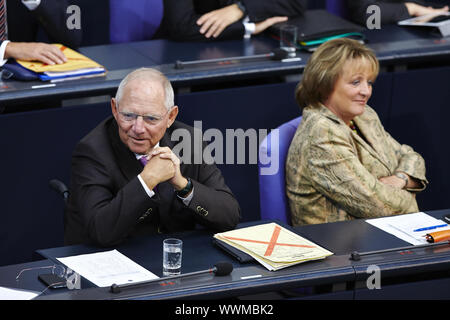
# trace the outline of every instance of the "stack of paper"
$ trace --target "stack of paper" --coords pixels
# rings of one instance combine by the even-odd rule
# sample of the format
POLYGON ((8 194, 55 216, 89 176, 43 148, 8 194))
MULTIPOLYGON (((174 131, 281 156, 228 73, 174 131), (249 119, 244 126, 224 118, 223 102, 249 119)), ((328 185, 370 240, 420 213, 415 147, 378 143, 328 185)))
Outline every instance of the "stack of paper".
POLYGON ((116 250, 108 251, 61 258, 56 258, 62 263, 94 284, 100 287, 106 287, 115 284, 122 284, 153 280, 159 277, 147 270, 116 250))
POLYGON ((68 61, 62 64, 49 65, 35 61, 29 61, 17 60, 17 63, 23 67, 36 73, 41 80, 54 82, 75 79, 98 76, 102 76, 106 74, 106 69, 98 63, 83 55, 71 49, 60 44, 53 44, 56 46, 64 53, 68 61))
POLYGON ((216 234, 215 238, 228 244, 250 255, 268 269, 272 271, 277 270, 308 261, 322 259, 333 254, 333 253, 282 227, 275 223, 269 223, 216 234))
POLYGON ((450 226, 443 221, 435 218, 423 212, 416 213, 413 213, 366 220, 366 222, 387 232, 413 245, 427 244, 425 235, 428 233, 438 231, 449 230, 450 226))
POLYGON ((25 290, 12 288, 2 287, 0 287, 0 300, 30 300, 38 296, 39 292, 25 290))

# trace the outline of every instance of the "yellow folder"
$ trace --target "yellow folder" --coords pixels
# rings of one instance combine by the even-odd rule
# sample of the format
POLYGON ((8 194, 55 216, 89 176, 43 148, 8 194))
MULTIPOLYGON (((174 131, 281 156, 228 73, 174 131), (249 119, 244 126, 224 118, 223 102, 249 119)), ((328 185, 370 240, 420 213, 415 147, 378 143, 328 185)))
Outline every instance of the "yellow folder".
POLYGON ((17 63, 28 69, 38 73, 45 72, 64 72, 77 70, 81 69, 100 68, 104 68, 101 65, 89 58, 63 45, 59 44, 52 44, 59 48, 65 55, 68 61, 62 64, 49 65, 36 61, 29 61, 17 60, 17 63))
POLYGON ((229 231, 215 234, 214 237, 248 254, 268 269, 272 271, 277 270, 308 261, 323 259, 333 254, 333 253, 275 223, 268 223, 229 231))

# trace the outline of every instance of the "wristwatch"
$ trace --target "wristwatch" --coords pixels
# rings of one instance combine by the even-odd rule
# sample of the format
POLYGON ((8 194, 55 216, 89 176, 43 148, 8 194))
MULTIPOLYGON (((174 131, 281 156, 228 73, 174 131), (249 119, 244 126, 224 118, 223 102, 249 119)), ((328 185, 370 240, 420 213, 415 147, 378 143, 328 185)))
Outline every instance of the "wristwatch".
POLYGON ((241 1, 238 1, 234 3, 238 6, 238 7, 243 13, 244 17, 247 16, 247 11, 245 7, 242 3, 241 1))
POLYGON ((405 186, 402 188, 406 188, 407 184, 408 185, 409 180, 407 176, 408 175, 404 175, 406 174, 400 172, 396 172, 395 175, 396 176, 401 179, 405 181, 405 186))
POLYGON ((193 186, 192 182, 190 178, 187 178, 188 182, 186 186, 182 189, 178 191, 176 191, 176 194, 181 197, 184 198, 191 192, 193 186))

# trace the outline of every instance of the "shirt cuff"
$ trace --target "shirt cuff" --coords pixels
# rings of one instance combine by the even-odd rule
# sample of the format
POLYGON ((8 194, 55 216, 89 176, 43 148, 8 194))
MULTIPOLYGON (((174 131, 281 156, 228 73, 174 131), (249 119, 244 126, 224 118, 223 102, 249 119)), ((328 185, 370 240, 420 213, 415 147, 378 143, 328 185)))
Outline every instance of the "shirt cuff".
POLYGON ((139 174, 138 177, 138 178, 147 194, 150 198, 154 196, 155 194, 155 192, 153 190, 149 189, 145 182, 143 180, 139 174))
POLYGON ((7 59, 4 59, 5 52, 7 44, 11 41, 7 40, 4 40, 1 45, 0 48, 0 66, 3 66, 7 61, 7 59))
POLYGON ((182 201, 186 206, 190 206, 189 205, 193 197, 194 193, 194 187, 193 187, 189 195, 185 198, 181 197, 177 195, 178 198, 182 200, 182 201))
POLYGON ((22 4, 24 4, 30 11, 34 10, 40 5, 41 1, 42 0, 22 0, 22 4))
POLYGON ((244 39, 249 39, 253 33, 254 33, 256 28, 255 23, 249 22, 249 20, 248 16, 243 20, 243 24, 245 29, 244 39))

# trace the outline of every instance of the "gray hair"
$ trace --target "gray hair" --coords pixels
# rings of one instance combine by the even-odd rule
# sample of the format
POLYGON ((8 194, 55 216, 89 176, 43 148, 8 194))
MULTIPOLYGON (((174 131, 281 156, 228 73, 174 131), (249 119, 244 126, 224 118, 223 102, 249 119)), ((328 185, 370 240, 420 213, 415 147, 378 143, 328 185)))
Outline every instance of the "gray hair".
POLYGON ((118 102, 120 102, 125 88, 129 81, 139 78, 143 78, 149 81, 157 81, 161 83, 164 89, 165 97, 165 106, 168 110, 174 106, 174 93, 173 88, 170 82, 166 76, 158 70, 150 68, 140 68, 133 71, 126 76, 121 82, 116 93, 115 98, 118 102))

